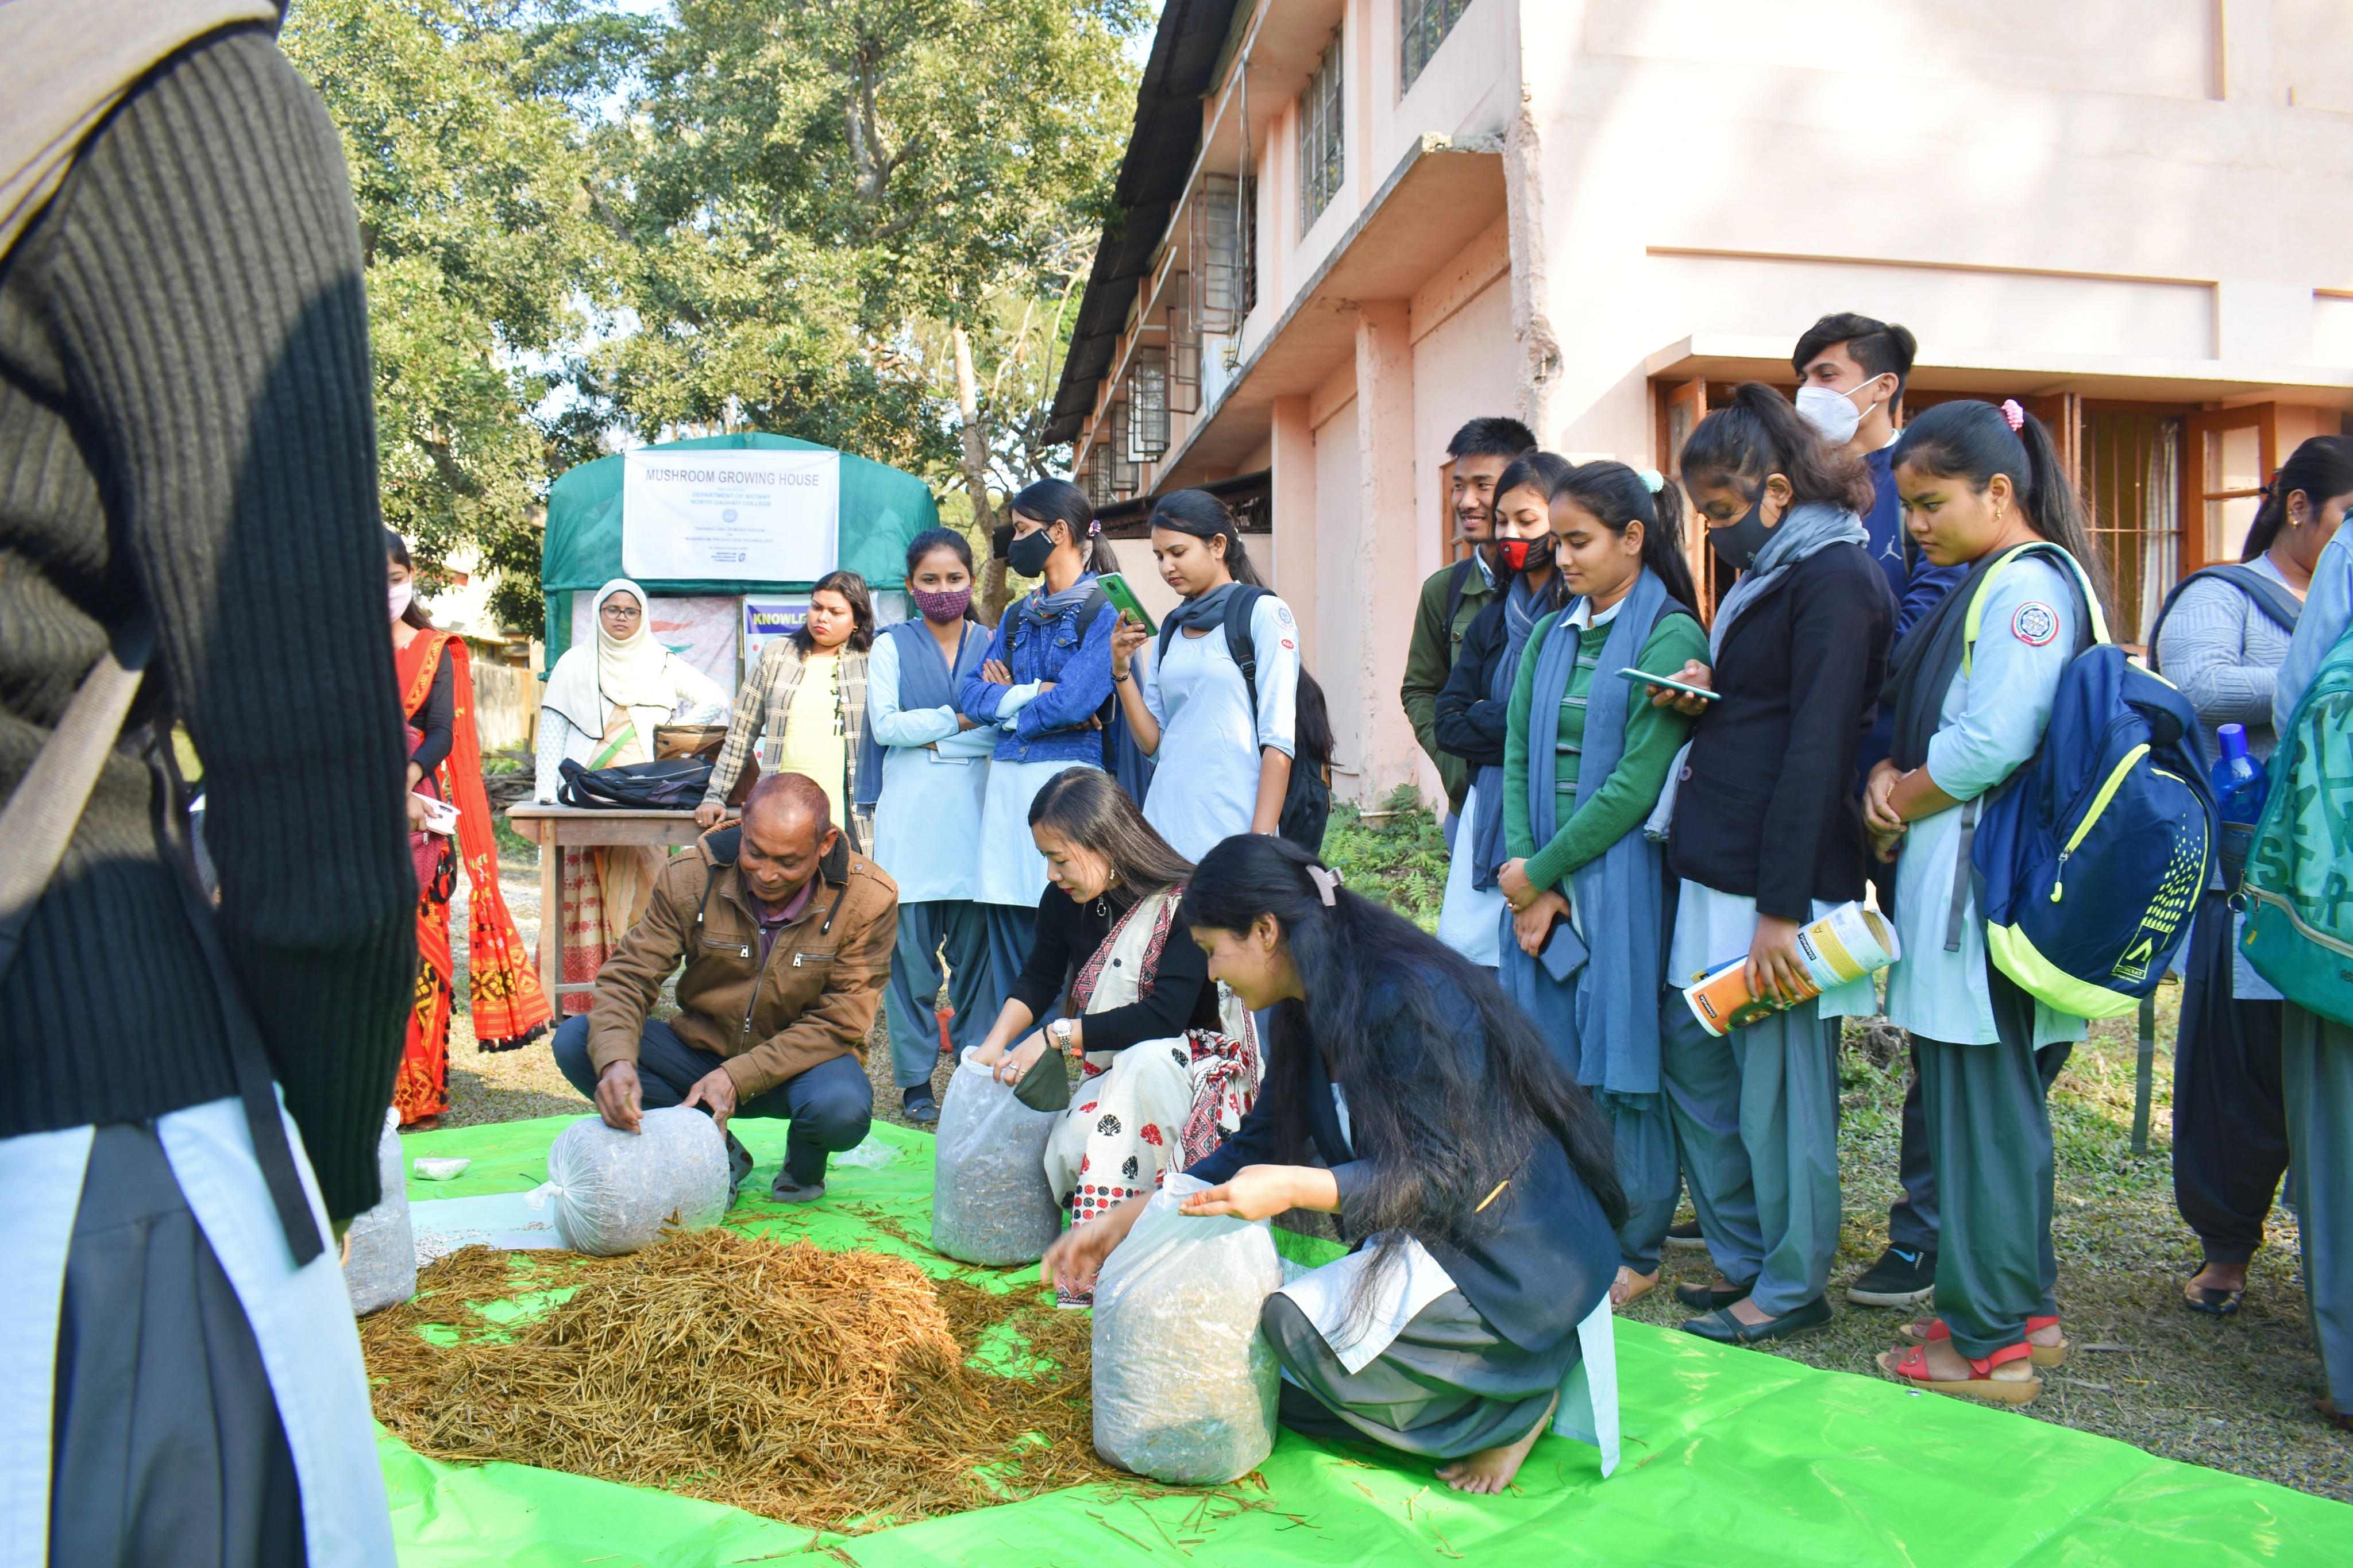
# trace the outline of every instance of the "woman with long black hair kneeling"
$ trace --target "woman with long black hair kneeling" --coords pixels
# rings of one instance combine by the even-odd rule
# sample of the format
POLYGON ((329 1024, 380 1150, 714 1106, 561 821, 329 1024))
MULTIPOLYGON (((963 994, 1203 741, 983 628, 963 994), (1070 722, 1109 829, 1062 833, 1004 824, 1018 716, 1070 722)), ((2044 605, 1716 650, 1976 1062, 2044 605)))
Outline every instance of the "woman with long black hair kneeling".
MULTIPOLYGON (((1457 1490, 1493 1493, 1507 1486, 1547 1422, 1581 1352, 1577 1328, 1607 1294, 1620 1259, 1614 1229, 1626 1214, 1606 1122, 1490 977, 1389 910, 1339 888, 1337 878, 1295 845, 1271 836, 1242 836, 1218 844, 1197 868, 1177 918, 1208 956, 1208 971, 1252 1009, 1276 1010, 1261 1099, 1232 1138, 1186 1173, 1213 1184, 1184 1201, 1186 1214, 1266 1218, 1295 1207, 1332 1213, 1357 1250, 1267 1299, 1261 1323, 1283 1367, 1281 1422, 1311 1436, 1377 1441, 1446 1463, 1438 1474, 1457 1490)), ((1045 1258, 1044 1273, 1064 1289, 1085 1289, 1143 1211, 1138 1198, 1065 1234, 1045 1258)))

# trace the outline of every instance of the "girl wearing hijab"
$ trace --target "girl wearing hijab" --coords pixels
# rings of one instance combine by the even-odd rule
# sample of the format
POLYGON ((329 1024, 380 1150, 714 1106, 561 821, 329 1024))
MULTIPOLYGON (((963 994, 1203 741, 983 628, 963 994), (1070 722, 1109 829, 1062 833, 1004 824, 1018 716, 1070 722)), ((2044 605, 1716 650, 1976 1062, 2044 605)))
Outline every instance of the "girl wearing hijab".
MULTIPOLYGON (((563 782, 560 763, 573 760, 591 770, 652 760, 655 728, 667 723, 714 723, 725 710, 726 693, 714 680, 652 637, 648 595, 631 579, 612 579, 597 591, 593 606, 594 643, 568 649, 559 659, 545 686, 536 746, 536 800, 554 804, 563 782)), ((609 846, 565 856, 561 962, 565 984, 592 984, 604 961, 639 916, 662 863, 662 854, 652 847, 609 846)), ((565 1012, 586 1013, 594 1000, 586 992, 561 998, 565 1012)), ((548 940, 549 923, 543 920, 542 940, 548 940)))
POLYGON ((1276 833, 1297 752, 1295 700, 1303 679, 1295 619, 1288 605, 1271 593, 1258 595, 1250 613, 1250 637, 1255 659, 1255 699, 1222 634, 1229 608, 1241 586, 1262 587, 1229 508, 1206 491, 1187 489, 1160 499, 1150 518, 1153 552, 1163 578, 1183 601, 1160 629, 1160 654, 1134 664, 1149 636, 1141 624, 1123 616, 1112 647, 1112 674, 1124 715, 1138 746, 1170 780, 1145 796, 1145 816, 1181 856, 1197 859, 1223 838, 1241 832, 1276 833))
POLYGON ((885 1000, 894 1072, 908 1121, 929 1125, 939 1118, 930 1082, 940 1054, 936 999, 945 971, 952 1005, 951 1046, 960 1056, 991 993, 986 921, 975 900, 983 802, 997 731, 957 712, 955 693, 984 659, 991 637, 971 616, 974 580, 972 550, 961 532, 942 527, 919 533, 906 550, 906 589, 921 617, 882 628, 869 658, 867 741, 879 751, 880 795, 874 816, 874 858, 899 886, 898 937, 885 1000))
POLYGON ((404 1049, 394 1087, 394 1104, 405 1131, 430 1130, 448 1108, 448 1048, 454 1002, 454 962, 448 907, 461 866, 469 887, 470 1017, 480 1051, 517 1049, 546 1030, 552 1013, 533 964, 526 959, 501 889, 491 811, 482 784, 468 650, 462 638, 436 629, 415 598, 411 556, 398 534, 386 531, 387 582, 396 674, 410 750, 411 845, 420 882, 416 930, 419 969, 404 1049), (423 826, 428 799, 458 807, 454 836, 437 833, 423 826))
POLYGON ((1829 447, 1771 387, 1751 382, 1695 427, 1680 458, 1683 484, 1721 560, 1742 574, 1715 611, 1706 664, 1692 659, 1677 678, 1721 694, 1715 701, 1660 689, 1651 699, 1699 721, 1675 779, 1669 857, 1681 883, 1667 972, 1680 985, 1730 961, 1742 961, 1752 994, 1784 1000, 1787 1009, 1720 1037, 1709 1036, 1680 997, 1662 1007, 1662 1071, 1694 1208, 1721 1278, 1676 1287, 1678 1300, 1708 1310, 1683 1326, 1719 1342, 1750 1344, 1827 1325, 1832 1314, 1825 1293, 1841 1220, 1837 1163, 1835 1061, 1840 1016, 1873 1014, 1877 996, 1869 976, 1815 996, 1796 942, 1801 925, 1864 893, 1864 837, 1855 780, 1857 750, 1873 718, 1897 613, 1892 591, 1870 556, 1861 515, 1874 495, 1867 468, 1829 447))
MULTIPOLYGON (((1207 958, 1207 973, 1253 1009, 1271 1010, 1276 1035, 1261 1094, 1232 1136, 1184 1173, 1210 1185, 1184 1198, 1183 1214, 1265 1218, 1296 1208, 1332 1214, 1356 1250, 1266 1299, 1260 1324, 1282 1367, 1279 1419, 1291 1428, 1324 1440, 1371 1441, 1443 1463, 1437 1475, 1458 1491, 1500 1493, 1552 1418, 1558 1391, 1583 1357, 1582 1326, 1606 1296, 1619 1252, 1610 1229, 1624 1216, 1606 1125, 1531 1026, 1484 973, 1387 908, 1352 893, 1300 847, 1273 836, 1229 837, 1195 869, 1176 920, 1207 958), (1359 1310, 1395 1292, 1403 1323, 1359 1310)), ((1046 1254, 1040 1271, 1062 1291, 1085 1290, 1141 1215, 1148 1192, 1066 1232, 1046 1254)))
POLYGON ((1458 834, 1449 869, 1437 933, 1439 940, 1483 967, 1496 967, 1505 900, 1494 875, 1506 856, 1503 844, 1503 767, 1512 689, 1529 635, 1538 622, 1561 607, 1562 596, 1554 565, 1550 507, 1554 489, 1573 466, 1552 453, 1534 452, 1513 461, 1496 481, 1492 517, 1497 562, 1509 574, 1506 593, 1491 600, 1465 631, 1451 674, 1436 700, 1433 728, 1440 749, 1467 763, 1472 773, 1461 816, 1471 836, 1458 834))
POLYGON ((790 637, 771 642, 737 694, 727 734, 703 802, 696 808, 696 822, 707 829, 724 819, 727 800, 755 743, 762 773, 797 772, 814 779, 825 791, 830 821, 864 854, 872 843, 871 812, 881 788, 879 756, 866 744, 868 658, 874 637, 874 617, 867 584, 858 574, 839 570, 819 580, 811 590, 807 619, 790 637))
POLYGON ((963 714, 997 731, 983 804, 976 894, 987 921, 992 993, 987 1016, 996 1016, 1030 951, 1039 901, 1049 888, 1049 868, 1030 833, 1029 806, 1048 780, 1073 766, 1102 768, 1104 757, 1103 723, 1117 713, 1112 703, 1111 647, 1117 619, 1097 589, 1097 574, 1118 569, 1085 493, 1066 481, 1045 479, 1024 489, 1010 502, 1014 529, 1007 557, 1012 573, 1042 578, 1042 584, 1009 608, 997 627, 979 668, 964 678, 958 704, 963 714))
POLYGON ((1706 637, 1691 605, 1696 595, 1681 541, 1682 494, 1664 477, 1602 460, 1573 469, 1551 496, 1552 556, 1574 601, 1534 627, 1513 678, 1504 764, 1497 773, 1505 861, 1495 879, 1510 910, 1499 921, 1500 983, 1536 1023, 1566 1070, 1596 1099, 1611 1125, 1630 1214, 1620 1229, 1620 1266, 1612 1299, 1621 1306, 1653 1289, 1679 1190, 1679 1162, 1660 1076, 1661 1006, 1683 1009, 1676 994, 1662 997, 1672 916, 1660 846, 1643 831, 1692 724, 1674 709, 1655 707, 1617 673, 1629 667, 1663 675, 1705 656, 1706 637))

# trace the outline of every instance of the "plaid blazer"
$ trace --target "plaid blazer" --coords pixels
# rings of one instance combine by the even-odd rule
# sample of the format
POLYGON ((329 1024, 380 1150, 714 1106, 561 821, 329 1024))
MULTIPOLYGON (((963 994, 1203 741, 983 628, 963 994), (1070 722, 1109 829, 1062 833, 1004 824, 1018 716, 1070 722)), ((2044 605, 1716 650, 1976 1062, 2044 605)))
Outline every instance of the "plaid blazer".
MULTIPOLYGON (((769 737, 780 742, 805 667, 799 649, 789 637, 768 643, 757 666, 738 691, 726 737, 704 798, 708 802, 725 802, 755 742, 769 737)), ((856 804, 860 799, 867 709, 868 653, 843 647, 839 657, 837 723, 844 739, 847 764, 841 796, 852 820, 836 825, 846 830, 861 854, 871 838, 856 804)))

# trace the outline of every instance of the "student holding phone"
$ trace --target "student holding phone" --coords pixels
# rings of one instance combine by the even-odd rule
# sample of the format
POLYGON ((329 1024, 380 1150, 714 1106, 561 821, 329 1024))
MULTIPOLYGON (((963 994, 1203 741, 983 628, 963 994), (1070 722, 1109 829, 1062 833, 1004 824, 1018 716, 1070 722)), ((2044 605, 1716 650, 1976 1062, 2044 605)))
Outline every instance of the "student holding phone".
POLYGON ((1195 862, 1228 836, 1278 831, 1296 753, 1295 699, 1302 679, 1296 620, 1286 603, 1263 588, 1225 503, 1203 490, 1186 489, 1160 499, 1150 518, 1152 546, 1162 577, 1183 599, 1158 631, 1158 651, 1137 668, 1136 656, 1153 636, 1133 615, 1123 614, 1112 645, 1112 679, 1131 733, 1155 765, 1156 785, 1145 800, 1145 817, 1181 856, 1195 862), (1255 693, 1233 656, 1226 617, 1244 601, 1255 665, 1255 693))
POLYGON ((1662 847, 1642 833, 1693 721, 1617 676, 1625 667, 1662 675, 1704 658, 1707 642, 1692 606, 1696 595, 1681 542, 1682 494, 1661 476, 1603 460, 1569 470, 1549 500, 1554 558, 1572 601, 1534 626, 1513 677, 1501 786, 1505 860, 1496 877, 1505 900, 1498 979, 1537 1025, 1565 1069, 1591 1093, 1613 1126, 1618 1173, 1628 1201, 1612 1300, 1620 1306, 1653 1289, 1678 1194, 1679 1159, 1660 1080, 1660 1026, 1671 909, 1664 896, 1662 847))
POLYGON ((1832 1317, 1825 1290, 1841 1226, 1835 1129, 1837 1018, 1877 1010, 1869 978, 1815 995, 1795 942, 1801 924, 1864 892, 1864 834, 1855 779, 1857 750, 1873 718, 1896 617, 1894 596, 1869 553, 1862 516, 1874 491, 1862 462, 1830 447, 1772 388, 1752 382, 1695 427, 1681 457, 1682 478, 1720 559, 1743 574, 1715 612, 1706 664, 1693 659, 1677 679, 1723 692, 1716 704, 1663 689, 1652 700, 1699 720, 1674 783, 1669 859, 1681 882, 1668 972, 1679 984, 1744 953, 1751 991, 1788 1000, 1787 1009, 1721 1037, 1710 1037, 1679 997, 1663 1009, 1661 1070, 1702 1233, 1723 1276, 1711 1285, 1678 1285, 1677 1299, 1707 1311, 1683 1327, 1719 1342, 1753 1343, 1824 1326, 1832 1317))

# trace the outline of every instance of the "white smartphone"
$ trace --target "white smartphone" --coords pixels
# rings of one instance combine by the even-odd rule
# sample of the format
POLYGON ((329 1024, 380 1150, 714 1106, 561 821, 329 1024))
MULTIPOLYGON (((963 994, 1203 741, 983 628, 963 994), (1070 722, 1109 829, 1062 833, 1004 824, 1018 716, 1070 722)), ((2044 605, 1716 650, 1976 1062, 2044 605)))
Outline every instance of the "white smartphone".
POLYGON ((418 795, 414 797, 424 802, 427 808, 425 830, 446 837, 454 835, 460 813, 459 807, 427 795, 418 795))
POLYGON ((1666 677, 1654 674, 1629 666, 1618 672, 1621 678, 1638 684, 1655 686, 1696 697, 1711 701, 1720 700, 1721 693, 1666 677))

